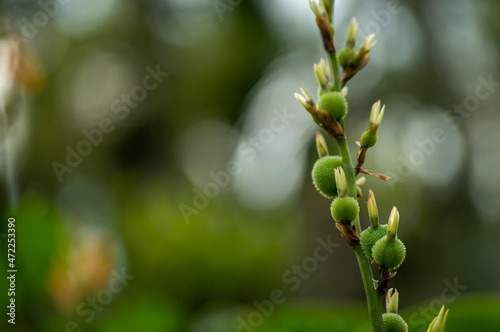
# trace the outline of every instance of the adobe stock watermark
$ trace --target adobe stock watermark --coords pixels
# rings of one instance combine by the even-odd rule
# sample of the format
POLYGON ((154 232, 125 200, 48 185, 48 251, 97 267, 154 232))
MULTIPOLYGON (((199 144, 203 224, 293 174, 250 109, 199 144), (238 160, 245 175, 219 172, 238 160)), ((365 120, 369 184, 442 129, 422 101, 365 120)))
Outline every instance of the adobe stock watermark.
MULTIPOLYGON (((89 156, 92 152, 94 147, 99 146, 103 141, 105 134, 111 134, 116 128, 115 121, 110 117, 105 117, 100 120, 96 128, 82 130, 82 135, 86 138, 79 141, 74 147, 67 145, 65 149, 67 153, 63 163, 54 160, 51 165, 59 182, 63 182, 63 177, 66 173, 69 174, 82 163, 84 157, 89 156)), ((111 112, 116 113, 120 121, 125 120, 130 114, 131 110, 136 108, 141 102, 145 100, 149 92, 157 88, 170 73, 162 71, 161 66, 158 64, 155 69, 148 66, 144 70, 148 73, 143 77, 142 84, 134 87, 127 93, 122 94, 120 97, 113 100, 110 106, 111 112)))
POLYGON ((234 11, 235 8, 243 2, 243 0, 214 0, 212 3, 214 9, 218 16, 221 21, 224 21, 225 17, 224 17, 226 12, 230 12, 234 11))
MULTIPOLYGON (((430 137, 420 140, 416 139, 414 142, 416 146, 407 157, 399 156, 398 161, 397 174, 390 172, 384 173, 392 178, 387 182, 392 192, 396 191, 396 184, 404 182, 415 173, 417 167, 423 165, 426 160, 437 151, 439 146, 445 143, 449 138, 444 129, 436 126, 431 132, 430 137)), ((443 114, 443 118, 446 123, 449 123, 454 130, 458 130, 463 123, 464 120, 469 118, 473 113, 479 109, 481 102, 490 98, 497 90, 500 86, 500 82, 493 81, 492 74, 490 74, 487 79, 480 75, 478 78, 478 83, 473 93, 464 98, 462 102, 458 104, 454 104, 452 108, 448 110, 443 114)))
MULTIPOLYGON (((402 12, 404 8, 401 0, 391 0, 387 2, 387 9, 370 10, 370 16, 374 19, 362 25, 359 30, 359 34, 360 40, 364 40, 368 35, 373 34, 378 35, 383 28, 386 28, 392 23, 393 17, 398 15, 402 12)), ((408 0, 406 1, 410 2, 413 0, 408 0)))
POLYGON ((12 37, 17 40, 23 43, 26 43, 37 35, 40 29, 43 29, 49 22, 52 19, 59 14, 61 5, 66 5, 72 0, 38 0, 36 3, 38 10, 34 12, 31 18, 23 17, 17 22, 20 28, 20 34, 12 33, 12 37))
MULTIPOLYGON (((185 222, 189 224, 193 215, 199 215, 201 211, 209 205, 210 201, 219 195, 223 189, 231 183, 232 177, 240 174, 243 168, 241 163, 235 158, 227 163, 225 169, 215 172, 213 171, 209 172, 209 176, 212 180, 204 185, 201 189, 196 187, 192 189, 194 194, 191 204, 179 203, 178 208, 185 222)), ((274 139, 276 135, 284 131, 291 120, 295 119, 296 115, 288 113, 286 108, 281 111, 273 109, 274 116, 270 120, 268 126, 259 130, 255 136, 247 137, 245 141, 240 145, 237 152, 241 155, 244 163, 249 163, 256 159, 259 152, 264 150, 274 139)))
MULTIPOLYGON (((88 297, 77 306, 76 311, 77 315, 83 318, 85 323, 88 324, 92 323, 98 313, 103 312, 106 306, 110 304, 116 295, 122 292, 127 285, 128 287, 129 281, 135 280, 135 276, 128 275, 125 268, 123 268, 121 274, 115 270, 112 271, 112 276, 108 283, 107 288, 101 290, 93 297, 88 297)), ((68 321, 65 326, 65 332, 83 332, 76 321, 68 321)))
POLYGON ((446 279, 442 282, 445 284, 445 288, 441 291, 440 298, 432 299, 427 306, 421 306, 418 311, 411 314, 408 321, 410 325, 417 326, 423 330, 425 330, 428 325, 437 314, 440 310, 443 305, 449 304, 455 301, 462 293, 469 286, 458 284, 458 277, 454 277, 453 283, 446 279))
POLYGON ((262 301, 253 301, 254 309, 245 318, 240 316, 237 319, 238 324, 236 332, 252 332, 264 323, 265 319, 270 317, 274 312, 276 307, 284 303, 288 299, 284 291, 295 291, 299 289, 303 281, 308 279, 318 269, 319 263, 326 261, 336 249, 340 247, 340 243, 335 243, 331 241, 330 235, 328 235, 325 242, 320 236, 316 240, 318 244, 314 250, 312 255, 304 258, 299 265, 294 265, 283 273, 282 278, 285 287, 275 289, 270 292, 269 298, 262 301))

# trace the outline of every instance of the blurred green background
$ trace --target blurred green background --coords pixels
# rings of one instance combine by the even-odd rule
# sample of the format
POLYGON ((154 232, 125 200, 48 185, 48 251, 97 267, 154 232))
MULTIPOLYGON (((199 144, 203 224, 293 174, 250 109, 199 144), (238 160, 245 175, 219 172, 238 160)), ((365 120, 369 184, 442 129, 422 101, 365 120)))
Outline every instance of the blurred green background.
MULTIPOLYGON (((6 252, 7 217, 16 217, 16 331, 169 331, 218 332, 370 331, 362 284, 354 255, 335 228, 329 212, 329 201, 320 196, 311 185, 310 170, 316 158, 312 120, 292 96, 300 85, 315 96, 316 85, 312 67, 323 54, 315 22, 306 0, 87 0, 32 1, 11 0, 1 2, 2 31, 0 92, 9 122, 1 144, 11 160, 2 158, 2 175, 11 163, 14 176, 2 177, 1 249, 6 252), (20 72, 12 73, 14 67, 9 37, 19 41, 20 72), (19 193, 18 207, 10 209, 7 189, 14 183, 19 193), (314 258, 318 249, 326 259, 314 258)), ((400 235, 407 247, 407 258, 391 285, 400 291, 400 311, 413 331, 424 331, 443 303, 450 308, 447 331, 497 331, 500 325, 500 177, 497 171, 500 160, 500 31, 499 1, 437 1, 429 0, 357 1, 337 0, 335 18, 337 47, 341 48, 350 18, 355 15, 360 23, 360 43, 367 34, 376 33, 377 41, 368 66, 349 83, 349 115, 345 123, 353 155, 357 152, 355 141, 367 127, 371 105, 380 98, 387 108, 378 143, 368 154, 366 168, 392 176, 388 183, 369 177, 362 198, 362 225, 368 225, 364 202, 369 188, 376 193, 381 219, 386 220, 393 205, 401 211, 400 235)), ((8 302, 6 277, 0 279, 3 313, 8 302)), ((1 330, 12 328, 2 312, 1 330)), ((0 260, 0 269, 6 271, 6 259, 0 260)), ((333 142, 329 141, 331 153, 337 151, 333 142)))

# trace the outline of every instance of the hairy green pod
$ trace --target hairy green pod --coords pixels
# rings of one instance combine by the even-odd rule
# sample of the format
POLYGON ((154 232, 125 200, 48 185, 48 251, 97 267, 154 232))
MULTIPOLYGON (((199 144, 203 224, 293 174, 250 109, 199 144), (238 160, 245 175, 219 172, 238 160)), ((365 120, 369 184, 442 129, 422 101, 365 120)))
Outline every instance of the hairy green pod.
POLYGON ((318 101, 317 106, 318 109, 328 111, 332 114, 334 118, 338 121, 342 120, 346 116, 348 109, 348 104, 344 96, 339 92, 327 92, 322 94, 318 101))
POLYGON ((316 188, 321 194, 327 198, 333 198, 338 195, 336 186, 334 170, 342 165, 342 158, 339 156, 326 156, 317 160, 313 167, 312 174, 313 183, 316 188))
POLYGON ((384 328, 385 332, 406 332, 408 329, 408 325, 400 315, 393 313, 385 313, 382 315, 384 328))
POLYGON ((340 51, 338 54, 338 60, 341 67, 345 69, 352 60, 353 59, 354 59, 356 55, 356 51, 352 48, 350 48, 346 47, 341 50, 340 51))
POLYGON ((381 225, 374 227, 370 227, 363 231, 360 236, 362 248, 366 256, 371 260, 373 260, 372 249, 376 242, 388 234, 388 227, 386 223, 385 225, 381 225))
POLYGON ((344 221, 351 222, 355 220, 359 213, 359 205, 356 199, 347 196, 345 197, 339 197, 335 199, 332 203, 331 208, 331 212, 333 219, 337 222, 344 221))
POLYGON ((387 269, 395 269, 399 267, 405 259, 406 253, 406 249, 403 243, 400 239, 397 238, 393 241, 391 241, 385 236, 376 242, 372 249, 373 261, 380 266, 387 269))
POLYGON ((376 144, 377 140, 377 134, 373 132, 369 131, 365 131, 362 135, 360 141, 361 145, 365 148, 370 148, 374 146, 376 144))

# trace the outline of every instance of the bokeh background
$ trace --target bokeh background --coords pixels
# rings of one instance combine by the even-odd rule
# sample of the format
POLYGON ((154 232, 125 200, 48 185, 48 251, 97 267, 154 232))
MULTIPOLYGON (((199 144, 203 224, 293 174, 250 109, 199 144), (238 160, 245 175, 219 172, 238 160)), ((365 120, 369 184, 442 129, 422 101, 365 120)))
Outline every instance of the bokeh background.
MULTIPOLYGON (((312 68, 323 54, 315 22, 306 0, 143 0, 33 1, 9 0, 1 3, 2 34, 0 87, 2 98, 2 173, 1 270, 6 271, 7 218, 16 217, 16 326, 11 326, 2 312, 1 329, 23 331, 170 331, 214 332, 237 331, 369 331, 363 288, 354 255, 335 228, 329 212, 330 201, 320 196, 311 185, 310 170, 317 157, 313 140, 316 127, 292 95, 301 86, 315 96, 316 85, 312 68), (326 261, 312 259, 322 240, 334 243, 326 261)), ((414 331, 423 331, 443 303, 451 309, 447 331, 497 331, 500 323, 500 177, 497 172, 500 161, 500 26, 498 1, 337 0, 335 17, 337 49, 343 46, 346 29, 352 15, 360 22, 360 39, 374 32, 377 40, 369 65, 350 82, 346 126, 353 156, 357 149, 354 142, 367 127, 371 105, 380 98, 387 107, 377 146, 368 152, 366 168, 392 176, 389 183, 369 177, 363 189, 361 224, 368 225, 364 202, 369 188, 375 192, 382 220, 386 220, 393 205, 401 211, 400 234, 407 247, 407 259, 391 284, 400 291, 400 312, 414 331)), ((2 311, 6 311, 8 284, 1 277, 2 311)), ((330 152, 336 153, 335 143, 330 141, 330 152)))

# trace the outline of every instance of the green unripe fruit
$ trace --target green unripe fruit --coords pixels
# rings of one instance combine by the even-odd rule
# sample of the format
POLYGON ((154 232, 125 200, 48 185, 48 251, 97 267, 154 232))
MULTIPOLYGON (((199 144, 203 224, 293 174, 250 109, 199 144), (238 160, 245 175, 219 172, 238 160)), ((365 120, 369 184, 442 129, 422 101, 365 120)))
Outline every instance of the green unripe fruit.
POLYGON ((377 136, 376 133, 370 131, 366 131, 362 134, 361 139, 361 144, 364 148, 368 148, 372 147, 376 144, 377 140, 377 136))
POLYGON ((393 241, 388 240, 387 236, 385 236, 377 241, 373 247, 372 250, 373 261, 380 266, 387 269, 395 269, 399 267, 405 259, 406 253, 406 249, 402 241, 397 238, 393 241))
POLYGON ((393 313, 384 313, 382 316, 383 321, 384 329, 385 332, 407 332, 408 328, 408 325, 400 315, 393 313))
POLYGON ((313 167, 312 174, 313 183, 317 190, 324 196, 328 198, 333 198, 338 195, 337 190, 334 170, 342 165, 342 158, 339 156, 326 156, 316 161, 313 167))
POLYGON ((331 208, 331 212, 332 216, 336 222, 344 221, 351 222, 355 220, 359 213, 359 205, 356 199, 349 197, 337 197, 332 203, 331 208))
POLYGON ((342 68, 346 68, 348 65, 354 58, 356 54, 356 51, 352 48, 344 48, 339 52, 338 57, 338 61, 342 68))
POLYGON ((372 249, 376 242, 388 234, 388 227, 386 223, 385 225, 381 225, 374 227, 370 227, 361 233, 360 237, 361 241, 361 245, 364 252, 367 257, 371 260, 373 260, 372 249))
POLYGON ((338 92, 327 92, 322 94, 318 101, 317 108, 321 110, 329 111, 337 121, 341 120, 345 117, 347 113, 348 105, 346 100, 342 93, 338 92))

